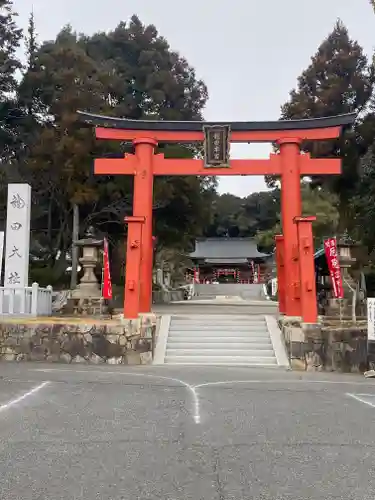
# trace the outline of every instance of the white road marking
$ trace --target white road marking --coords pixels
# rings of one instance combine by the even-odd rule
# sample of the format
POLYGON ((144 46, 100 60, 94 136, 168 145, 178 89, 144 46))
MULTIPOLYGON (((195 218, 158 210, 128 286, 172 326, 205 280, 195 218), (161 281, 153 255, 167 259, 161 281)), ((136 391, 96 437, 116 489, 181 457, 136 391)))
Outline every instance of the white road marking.
POLYGON ((193 421, 198 424, 201 423, 201 415, 199 397, 197 389, 205 387, 225 385, 236 384, 289 384, 317 384, 340 385, 364 385, 369 384, 369 381, 360 382, 336 380, 313 380, 299 379, 295 380, 291 379, 265 379, 259 380, 255 379, 243 380, 230 380, 207 382, 195 385, 192 385, 180 379, 152 374, 139 373, 119 371, 89 370, 76 370, 52 368, 47 368, 43 369, 33 369, 33 371, 50 372, 80 373, 87 374, 115 375, 138 376, 173 381, 187 388, 191 394, 193 403, 193 421))
POLYGON ((366 385, 366 382, 339 381, 325 380, 314 380, 304 379, 292 380, 286 379, 276 379, 253 380, 230 380, 222 381, 208 382, 196 385, 195 387, 198 388, 206 386, 224 385, 235 384, 247 383, 252 384, 259 384, 268 383, 272 384, 279 383, 288 384, 286 383, 298 384, 302 383, 311 384, 316 384, 349 385, 366 385))
MULTIPOLYGON (((339 385, 350 385, 371 386, 375 387, 375 380, 371 384, 370 379, 366 379, 361 382, 346 380, 328 380, 324 379, 320 380, 304 379, 282 379, 265 379, 257 380, 259 379, 237 380, 229 380, 214 382, 209 382, 192 386, 193 387, 198 388, 205 385, 226 385, 232 383, 267 384, 267 383, 274 384, 279 383, 284 384, 288 383, 295 384, 316 384, 339 385)), ((87 373, 118 375, 124 374, 129 375, 138 375, 135 373, 116 371, 94 370, 77 370, 50 368, 52 369, 34 369, 31 371, 52 372, 81 373, 87 373)), ((165 377, 154 375, 152 375, 153 377, 169 379, 170 380, 179 380, 169 377, 165 377)), ((140 375, 147 375, 145 374, 137 374, 140 375)))
POLYGON ((45 381, 17 398, 13 399, 2 405, 0 405, 0 412, 4 411, 16 405, 24 400, 30 396, 38 392, 50 383, 49 381, 45 381))
MULTIPOLYGON (((148 374, 138 373, 121 372, 122 374, 127 375, 136 376, 140 376, 158 379, 162 379, 167 380, 174 381, 186 387, 190 392, 192 396, 194 409, 193 416, 194 422, 198 424, 201 420, 200 413, 200 408, 198 396, 195 387, 184 381, 176 378, 148 374)), ((117 374, 120 372, 111 372, 117 374)))
POLYGON ((225 385, 232 384, 251 383, 260 383, 263 381, 255 380, 233 380, 229 381, 222 381, 208 382, 196 385, 195 388, 199 388, 208 386, 212 386, 225 385))
POLYGON ((371 407, 375 408, 375 399, 373 403, 369 401, 364 399, 365 396, 370 397, 368 396, 375 398, 375 395, 369 395, 363 394, 359 395, 357 394, 347 393, 347 397, 348 396, 354 399, 371 407))
POLYGON ((121 371, 112 371, 90 370, 75 370, 53 369, 34 369, 34 371, 51 372, 58 371, 56 372, 79 373, 89 373, 112 374, 119 375, 140 376, 152 378, 157 379, 162 379, 176 382, 185 387, 189 390, 192 396, 194 409, 193 416, 194 422, 198 424, 201 420, 200 413, 200 408, 198 396, 195 387, 184 381, 176 378, 163 376, 140 373, 134 373, 121 371))

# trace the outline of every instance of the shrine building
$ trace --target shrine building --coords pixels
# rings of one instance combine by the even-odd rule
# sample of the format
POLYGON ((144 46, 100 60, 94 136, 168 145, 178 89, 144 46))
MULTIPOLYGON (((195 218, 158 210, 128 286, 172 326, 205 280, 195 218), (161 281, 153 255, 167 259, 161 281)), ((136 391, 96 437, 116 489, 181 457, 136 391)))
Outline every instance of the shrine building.
POLYGON ((223 283, 240 283, 244 284, 263 283, 273 258, 272 255, 259 252, 255 238, 200 238, 195 241, 195 250, 189 256, 193 263, 193 278, 196 283, 216 282, 223 283))

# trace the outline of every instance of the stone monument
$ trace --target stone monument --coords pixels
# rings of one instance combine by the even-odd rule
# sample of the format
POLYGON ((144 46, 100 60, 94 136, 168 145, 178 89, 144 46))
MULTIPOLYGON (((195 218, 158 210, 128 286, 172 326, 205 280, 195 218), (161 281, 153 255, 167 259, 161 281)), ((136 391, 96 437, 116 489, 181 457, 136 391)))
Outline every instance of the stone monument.
POLYGON ((8 184, 7 214, 6 233, 5 264, 4 283, 4 287, 17 288, 24 288, 28 286, 29 272, 30 225, 31 211, 31 189, 30 185, 22 183, 8 184))

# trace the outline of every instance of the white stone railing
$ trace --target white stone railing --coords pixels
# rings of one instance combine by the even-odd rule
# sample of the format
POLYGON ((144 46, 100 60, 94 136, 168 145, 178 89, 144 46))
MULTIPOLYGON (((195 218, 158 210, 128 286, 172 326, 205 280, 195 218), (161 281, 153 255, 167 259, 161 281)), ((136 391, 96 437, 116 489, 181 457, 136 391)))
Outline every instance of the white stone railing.
POLYGON ((18 288, 8 287, 0 287, 0 315, 15 316, 48 316, 52 315, 52 287, 41 288, 38 283, 33 283, 31 287, 18 288))

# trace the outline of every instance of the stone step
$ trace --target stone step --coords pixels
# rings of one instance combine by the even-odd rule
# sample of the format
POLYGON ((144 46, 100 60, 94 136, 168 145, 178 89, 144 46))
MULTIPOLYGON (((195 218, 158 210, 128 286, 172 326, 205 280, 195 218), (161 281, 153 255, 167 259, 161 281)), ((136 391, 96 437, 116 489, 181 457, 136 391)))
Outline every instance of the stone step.
POLYGON ((208 365, 225 365, 232 366, 230 365, 253 366, 277 366, 276 357, 243 356, 224 356, 216 357, 200 355, 179 355, 169 356, 167 355, 165 359, 165 363, 176 364, 208 365))
POLYGON ((242 332, 250 334, 258 332, 258 331, 262 333, 267 331, 266 325, 246 326, 238 325, 208 325, 204 324, 200 325, 190 325, 186 324, 180 325, 176 325, 172 323, 170 330, 171 332, 178 331, 203 331, 201 332, 210 331, 222 331, 230 333, 237 332, 242 332))
POLYGON ((242 357, 246 357, 265 358, 274 357, 274 353, 273 349, 235 349, 231 347, 227 346, 226 348, 205 348, 181 348, 175 349, 168 346, 166 352, 167 357, 174 356, 211 356, 216 358, 214 359, 218 359, 222 357, 234 357, 238 356, 242 357))
POLYGON ((183 330, 179 331, 175 330, 176 331, 170 331, 169 336, 170 339, 180 337, 188 337, 191 339, 209 338, 210 337, 225 338, 229 341, 234 338, 253 339, 269 339, 269 334, 267 330, 254 332, 248 331, 243 331, 237 330, 233 332, 228 332, 228 330, 216 331, 218 330, 183 330))
MULTIPOLYGON (((254 315, 254 317, 246 316, 239 318, 236 316, 205 316, 205 321, 209 322, 222 323, 231 323, 235 322, 240 323, 251 323, 257 321, 263 322, 265 318, 257 315, 254 315)), ((187 317, 174 317, 173 319, 178 322, 181 321, 202 322, 202 316, 198 315, 195 315, 191 317, 185 316, 187 317)))
POLYGON ((229 318, 234 318, 246 316, 249 318, 267 314, 268 315, 278 315, 278 307, 269 302, 260 305, 234 304, 209 304, 205 301, 191 303, 191 301, 186 301, 183 303, 175 303, 156 305, 153 306, 153 311, 158 314, 163 314, 177 316, 197 316, 204 317, 218 315, 223 316, 224 313, 229 318))
MULTIPOLYGON (((219 318, 209 317, 205 316, 204 322, 208 324, 221 325, 233 325, 234 323, 238 325, 251 325, 254 323, 265 323, 265 320, 257 315, 253 318, 249 317, 240 318, 240 319, 228 317, 224 318, 219 318)), ((192 323, 190 324, 198 323, 202 323, 202 315, 201 317, 194 315, 194 318, 185 317, 187 318, 173 318, 174 323, 192 323)))
POLYGON ((176 315, 171 318, 166 346, 164 362, 171 364, 209 365, 264 366, 272 367, 277 366, 277 362, 265 316, 258 313, 253 316, 247 314, 237 315, 209 314, 203 315, 196 314, 191 316, 176 315))
POLYGON ((231 367, 242 368, 265 369, 269 370, 278 368, 277 364, 250 363, 248 362, 224 362, 216 363, 208 361, 204 363, 188 362, 183 362, 165 361, 165 364, 169 364, 171 366, 175 365, 176 366, 182 366, 187 367, 185 366, 197 367, 201 366, 218 367, 231 367))
POLYGON ((272 347, 271 339, 258 339, 234 338, 229 340, 225 337, 226 338, 220 337, 204 338, 198 339, 194 338, 194 339, 184 337, 182 338, 171 338, 168 342, 168 347, 174 347, 178 348, 184 346, 191 346, 189 345, 197 346, 197 348, 202 348, 213 346, 221 347, 225 348, 230 346, 232 348, 246 348, 250 346, 255 346, 258 348, 267 348, 272 347))
MULTIPOLYGON (((247 324, 248 323, 253 323, 254 321, 265 322, 264 315, 255 315, 251 316, 247 315, 240 316, 218 315, 205 315, 205 322, 224 323, 239 323, 243 322, 247 324)), ((202 323, 202 315, 181 316, 177 315, 173 317, 173 321, 178 322, 182 321, 186 322, 188 321, 192 323, 197 322, 202 323)))

